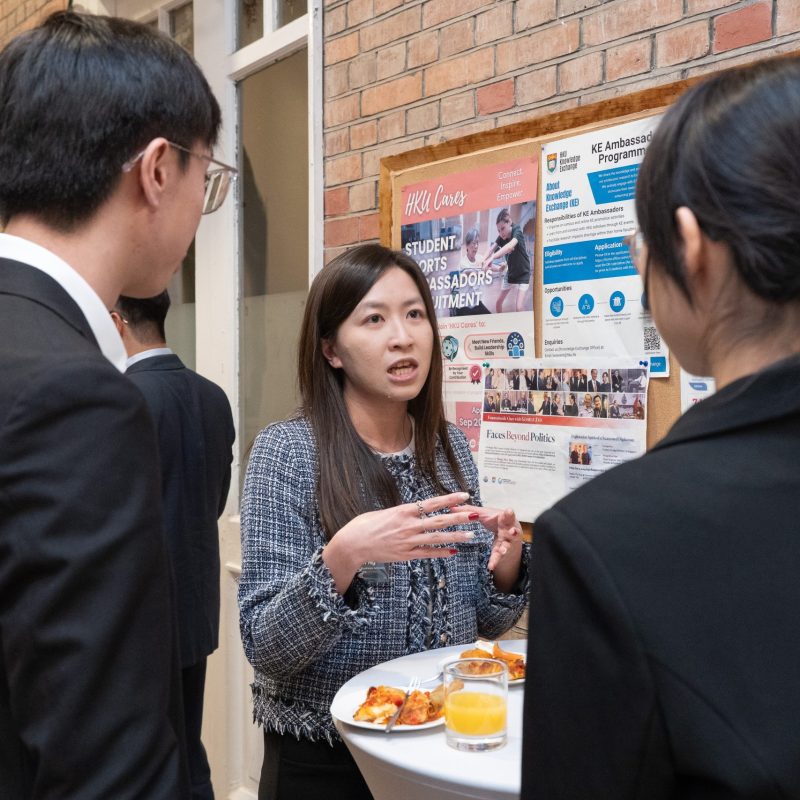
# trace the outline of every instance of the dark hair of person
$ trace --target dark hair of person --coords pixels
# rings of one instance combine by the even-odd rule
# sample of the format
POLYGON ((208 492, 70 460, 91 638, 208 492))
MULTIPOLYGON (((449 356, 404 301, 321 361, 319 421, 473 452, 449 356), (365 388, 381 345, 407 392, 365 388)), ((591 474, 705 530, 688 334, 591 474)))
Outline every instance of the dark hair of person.
POLYGON ((736 270, 747 287, 756 295, 779 304, 800 298, 800 158, 800 57, 781 57, 722 72, 689 89, 665 114, 654 133, 639 172, 636 191, 636 209, 639 225, 648 247, 648 270, 653 265, 671 278, 690 301, 674 213, 684 205, 694 213, 702 230, 711 239, 728 244, 736 270))
MULTIPOLYGON (((122 166, 158 136, 190 149, 200 143, 213 147, 220 124, 220 108, 194 59, 172 39, 145 25, 128 20, 65 11, 52 14, 38 27, 14 38, 0 54, 0 220, 4 225, 17 214, 30 213, 57 230, 68 231, 89 219, 110 196, 122 175, 122 166)), ((189 154, 179 153, 180 164, 186 165, 189 154)))
POLYGON ((501 222, 511 222, 511 218, 510 213, 508 208, 503 208, 498 214, 496 220, 496 224, 499 224, 501 222))
POLYGON ((439 443, 460 488, 466 491, 466 484, 451 446, 442 403, 442 359, 434 306, 428 285, 416 262, 404 253, 375 244, 367 244, 355 247, 338 256, 317 275, 310 288, 301 329, 299 351, 299 387, 302 400, 301 410, 311 424, 317 445, 319 461, 318 500, 321 522, 330 537, 355 517, 378 507, 390 507, 402 502, 394 482, 382 462, 356 432, 345 404, 343 371, 331 366, 323 354, 323 340, 334 341, 339 327, 387 270, 400 267, 413 280, 423 300, 433 335, 433 344, 429 374, 418 396, 409 402, 409 411, 415 422, 415 453, 417 469, 432 479, 439 492, 452 491, 443 485, 437 472, 435 454, 439 443))
POLYGON ((165 329, 165 319, 171 304, 169 293, 165 290, 155 297, 143 299, 120 296, 115 305, 115 309, 134 330, 137 339, 144 343, 158 341, 162 342, 166 340, 165 329))

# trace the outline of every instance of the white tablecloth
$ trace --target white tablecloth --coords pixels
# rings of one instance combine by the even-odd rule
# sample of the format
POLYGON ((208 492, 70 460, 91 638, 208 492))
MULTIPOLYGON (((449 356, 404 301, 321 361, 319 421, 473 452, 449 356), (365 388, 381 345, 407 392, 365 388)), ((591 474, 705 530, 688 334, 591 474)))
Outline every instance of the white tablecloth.
MULTIPOLYGON (((520 794, 521 769, 522 701, 525 686, 511 684, 509 688, 508 717, 508 743, 498 750, 485 752, 460 752, 446 745, 444 726, 423 730, 400 730, 386 734, 380 730, 366 730, 335 720, 337 729, 347 745, 376 800, 451 800, 455 798, 477 798, 481 800, 516 800, 520 794)), ((423 679, 437 674, 439 662, 445 657, 462 652, 466 647, 458 646, 415 654, 381 664, 354 677, 339 692, 348 692, 355 687, 363 687, 365 697, 367 687, 381 684, 405 688, 409 678, 415 675, 423 679)), ((522 653, 526 651, 526 640, 511 640, 502 642, 504 649, 522 653)), ((423 688, 430 689, 435 684, 426 684, 423 688)))

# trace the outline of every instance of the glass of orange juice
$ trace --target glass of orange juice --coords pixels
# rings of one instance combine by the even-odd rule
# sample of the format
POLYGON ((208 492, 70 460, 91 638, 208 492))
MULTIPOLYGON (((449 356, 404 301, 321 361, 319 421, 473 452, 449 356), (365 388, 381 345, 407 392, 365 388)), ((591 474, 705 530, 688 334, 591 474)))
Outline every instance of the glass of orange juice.
POLYGON ((508 669, 503 662, 488 658, 467 658, 449 662, 444 667, 445 704, 445 724, 447 744, 459 750, 477 751, 492 750, 503 746, 507 739, 507 691, 508 669))

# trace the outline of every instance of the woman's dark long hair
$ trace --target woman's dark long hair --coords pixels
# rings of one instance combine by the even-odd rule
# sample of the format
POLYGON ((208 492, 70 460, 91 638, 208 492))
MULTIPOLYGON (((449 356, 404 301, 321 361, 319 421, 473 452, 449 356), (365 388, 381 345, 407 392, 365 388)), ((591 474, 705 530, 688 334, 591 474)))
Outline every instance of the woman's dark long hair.
POLYGON ((438 491, 445 493, 452 490, 442 484, 436 468, 435 454, 438 441, 460 488, 465 491, 466 484, 451 447, 442 402, 442 360, 434 306, 428 285, 416 262, 404 253, 375 244, 356 246, 336 258, 317 275, 310 289, 301 330, 299 352, 299 385, 302 402, 301 410, 312 426, 317 446, 319 463, 318 502, 322 524, 329 538, 357 515, 381 507, 390 507, 401 502, 395 483, 380 460, 356 432, 344 402, 344 371, 331 367, 323 353, 323 340, 333 341, 340 326, 386 271, 392 268, 400 268, 413 280, 423 300, 433 335, 433 343, 429 373, 420 393, 409 402, 409 411, 415 422, 415 456, 418 470, 433 479, 438 491))
POLYGON ((654 264, 677 284, 691 303, 675 217, 676 210, 683 205, 692 210, 706 235, 729 246, 738 275, 754 294, 779 305, 800 299, 800 132, 800 57, 777 58, 722 72, 691 88, 667 111, 652 138, 637 178, 636 209, 639 224, 648 246, 648 269, 654 264))

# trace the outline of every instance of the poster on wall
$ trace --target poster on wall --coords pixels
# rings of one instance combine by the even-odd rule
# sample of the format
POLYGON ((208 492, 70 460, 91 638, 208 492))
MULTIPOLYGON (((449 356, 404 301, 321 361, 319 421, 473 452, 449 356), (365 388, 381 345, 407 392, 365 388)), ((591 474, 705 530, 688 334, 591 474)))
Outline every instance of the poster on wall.
POLYGON ((648 382, 647 362, 621 361, 565 361, 524 359, 515 363, 507 360, 490 362, 484 387, 478 461, 482 499, 485 505, 514 508, 520 520, 533 522, 539 514, 568 493, 607 469, 644 454, 646 446, 646 417, 648 382))
POLYGON ((532 284, 538 161, 532 156, 505 160, 402 187, 401 248, 419 264, 431 288, 441 337, 444 362, 444 392, 447 417, 464 431, 474 453, 478 450, 486 363, 497 358, 518 359, 534 355, 534 318, 532 284))
POLYGON ((694 405, 715 393, 716 389, 715 381, 713 377, 705 376, 695 376, 680 368, 681 413, 685 412, 694 405))
POLYGON ((659 117, 653 116, 552 142, 542 146, 541 157, 543 190, 542 237, 543 290, 542 294, 543 356, 557 358, 631 357, 649 359, 651 377, 668 377, 669 356, 651 317, 642 304, 643 286, 632 261, 624 238, 636 230, 634 195, 638 170, 659 117))

